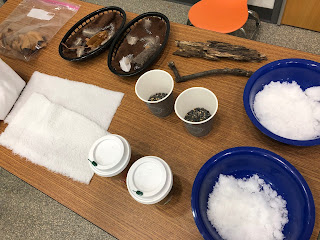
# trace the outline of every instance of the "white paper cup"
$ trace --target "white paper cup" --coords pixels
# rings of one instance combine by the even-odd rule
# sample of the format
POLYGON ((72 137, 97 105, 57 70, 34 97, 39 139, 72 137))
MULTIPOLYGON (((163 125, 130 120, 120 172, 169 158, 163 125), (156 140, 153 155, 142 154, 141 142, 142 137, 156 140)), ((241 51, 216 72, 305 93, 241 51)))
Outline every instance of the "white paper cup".
MULTIPOLYGON (((169 166, 165 161, 158 157, 154 156, 147 156, 139 159, 131 166, 128 172, 126 181, 128 190, 131 196, 137 201, 144 204, 154 204, 162 202, 169 194, 172 188, 173 182, 173 176, 171 170, 169 166)), ((168 201, 164 202, 167 203, 168 201)))
POLYGON ((89 152, 88 161, 89 159, 89 164, 91 168, 97 175, 105 177, 111 177, 121 174, 127 166, 130 160, 131 156, 131 147, 126 139, 119 135, 113 134, 109 134, 97 140, 92 146, 89 152))
POLYGON ((172 93, 174 85, 174 81, 172 77, 168 72, 161 70, 150 70, 139 77, 136 83, 135 88, 135 92, 138 97, 147 104, 148 107, 153 114, 159 117, 165 117, 172 113, 173 109, 174 102, 172 93), (149 101, 149 97, 157 93, 166 93, 167 95, 163 98, 157 101, 149 101))
POLYGON ((213 123, 213 118, 217 111, 218 107, 218 102, 217 98, 213 92, 205 88, 201 87, 195 87, 184 90, 176 99, 174 107, 176 115, 184 122, 186 128, 190 134, 197 137, 201 137, 207 135, 211 131, 213 123), (185 120, 186 113, 196 108, 203 108, 209 111, 211 116, 207 119, 199 122, 193 122, 185 120))

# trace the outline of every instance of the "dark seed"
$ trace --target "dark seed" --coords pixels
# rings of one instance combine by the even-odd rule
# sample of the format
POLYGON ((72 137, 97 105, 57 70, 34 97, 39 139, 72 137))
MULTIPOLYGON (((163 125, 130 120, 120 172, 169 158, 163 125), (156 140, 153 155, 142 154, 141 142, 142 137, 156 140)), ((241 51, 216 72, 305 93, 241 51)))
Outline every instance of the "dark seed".
POLYGON ((198 122, 203 121, 209 118, 211 115, 209 111, 203 108, 195 108, 187 113, 184 119, 191 122, 198 122))
POLYGON ((167 93, 157 93, 152 95, 151 95, 148 100, 149 101, 157 101, 165 97, 166 95, 167 97, 167 93))

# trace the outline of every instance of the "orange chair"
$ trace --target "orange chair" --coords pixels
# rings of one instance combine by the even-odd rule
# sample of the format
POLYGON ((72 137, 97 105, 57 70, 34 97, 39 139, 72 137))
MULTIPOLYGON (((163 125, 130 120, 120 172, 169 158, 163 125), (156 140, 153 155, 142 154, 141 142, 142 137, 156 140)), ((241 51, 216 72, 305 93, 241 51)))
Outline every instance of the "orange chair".
POLYGON ((202 0, 193 5, 190 9, 188 15, 189 20, 192 25, 200 28, 214 31, 224 33, 230 33, 238 30, 242 31, 246 38, 254 38, 260 26, 260 20, 258 14, 252 10, 248 10, 247 0, 202 0), (256 22, 256 28, 253 33, 251 37, 247 37, 247 33, 243 27, 249 17, 254 19, 256 22))

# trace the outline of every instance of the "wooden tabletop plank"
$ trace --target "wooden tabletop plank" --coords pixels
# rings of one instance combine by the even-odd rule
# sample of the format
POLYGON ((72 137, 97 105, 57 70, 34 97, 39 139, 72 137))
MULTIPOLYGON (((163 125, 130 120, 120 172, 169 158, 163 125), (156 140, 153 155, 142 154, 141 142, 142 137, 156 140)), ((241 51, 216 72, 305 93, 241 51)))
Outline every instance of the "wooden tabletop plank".
MULTIPOLYGON (((247 78, 232 76, 213 76, 182 83, 175 83, 174 98, 185 89, 196 86, 206 87, 215 93, 219 101, 219 108, 214 120, 213 131, 207 136, 198 139, 187 133, 181 121, 174 113, 163 119, 158 118, 151 114, 144 103, 136 97, 133 88, 138 77, 122 78, 111 73, 107 66, 107 52, 87 62, 73 63, 63 60, 58 53, 59 42, 70 27, 87 14, 102 7, 74 0, 82 6, 76 15, 58 32, 45 49, 41 50, 37 58, 29 62, 20 61, 1 56, 26 82, 35 71, 96 85, 108 89, 125 93, 124 97, 109 127, 109 132, 121 135, 128 140, 132 148, 133 158, 137 159, 142 156, 153 155, 163 158, 171 167, 174 175, 174 194, 170 203, 165 206, 139 204, 130 196, 124 184, 116 180, 100 177, 95 175, 89 185, 78 183, 58 174, 53 173, 18 156, 12 154, 10 150, 0 146, 0 166, 12 173, 116 237, 122 239, 202 239, 193 220, 191 209, 191 195, 192 185, 197 173, 203 164, 213 155, 228 148, 240 146, 252 146, 267 149, 283 157, 296 167, 306 180, 313 194, 316 208, 316 222, 312 236, 314 240, 320 229, 320 146, 308 147, 299 147, 282 144, 262 134, 251 122, 246 114, 243 106, 242 97, 247 78)), ((254 71, 269 62, 285 58, 304 58, 320 62, 320 56, 208 31, 171 22, 171 31, 168 43, 162 55, 151 69, 164 69, 173 75, 166 63, 170 61, 174 61, 182 76, 215 68, 236 67, 254 71), (203 41, 210 40, 221 41, 253 48, 267 55, 268 60, 260 63, 243 63, 227 60, 216 62, 194 58, 188 59, 172 55, 177 48, 174 43, 175 40, 203 41)), ((10 0, 0 8, 0 21, 4 20, 20 1, 10 0)), ((127 13, 128 21, 138 15, 131 13, 127 13)), ((0 133, 5 129, 6 124, 0 122, 0 133)))

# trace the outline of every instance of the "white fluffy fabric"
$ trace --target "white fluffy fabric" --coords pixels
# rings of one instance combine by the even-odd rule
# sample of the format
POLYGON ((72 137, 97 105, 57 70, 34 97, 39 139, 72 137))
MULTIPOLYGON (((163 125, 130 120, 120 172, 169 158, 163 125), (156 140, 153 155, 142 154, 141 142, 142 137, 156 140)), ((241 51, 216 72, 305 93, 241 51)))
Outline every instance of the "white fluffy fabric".
POLYGON ((41 94, 33 93, 29 98, 24 105, 19 108, 19 112, 16 112, 15 117, 11 119, 10 123, 5 130, 0 136, 0 144, 12 150, 14 153, 24 157, 34 163, 45 167, 52 171, 69 177, 74 180, 88 184, 93 176, 93 172, 90 168, 87 159, 88 153, 93 143, 102 136, 106 135, 106 131, 94 122, 79 114, 51 102, 41 94))
POLYGON ((72 81, 54 76, 47 75, 36 71, 33 74, 28 83, 14 107, 5 120, 5 122, 10 123, 28 99, 34 92, 42 94, 52 102, 82 115, 94 122, 105 129, 109 129, 108 128, 115 113, 122 100, 123 93, 108 90, 92 85, 80 82, 72 81))
POLYGON ((25 85, 26 84, 24 80, 9 66, 1 59, 0 60, 0 120, 4 120, 16 101, 25 85))

